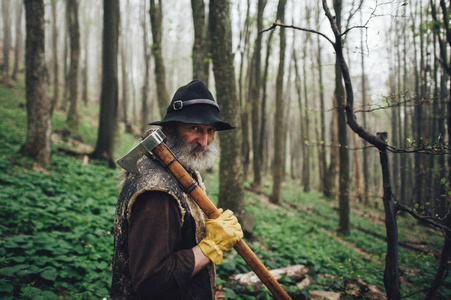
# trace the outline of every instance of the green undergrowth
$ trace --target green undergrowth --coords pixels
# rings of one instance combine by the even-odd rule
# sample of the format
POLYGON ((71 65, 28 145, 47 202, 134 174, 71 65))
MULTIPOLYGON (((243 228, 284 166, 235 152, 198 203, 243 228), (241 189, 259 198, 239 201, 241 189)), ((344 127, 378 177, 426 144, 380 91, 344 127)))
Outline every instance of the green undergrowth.
MULTIPOLYGON (((23 85, 9 89, 0 86, 0 224, 0 299, 107 299, 111 281, 110 263, 113 249, 113 221, 118 192, 116 188, 120 170, 107 168, 105 163, 100 161, 87 161, 85 156, 68 155, 62 148, 85 153, 95 145, 96 123, 89 120, 96 115, 87 116, 89 109, 85 108, 80 128, 70 136, 54 135, 52 164, 43 168, 36 167, 31 159, 21 156, 18 152, 26 137, 26 115, 23 85)), ((269 178, 262 194, 245 191, 246 207, 255 218, 257 226, 252 238, 246 241, 263 263, 271 270, 301 263, 310 269, 310 287, 300 291, 292 280, 283 277, 280 281, 294 299, 304 299, 312 289, 344 293, 346 279, 359 278, 365 282, 383 288, 383 276, 386 245, 384 241, 385 231, 382 212, 356 204, 352 205, 350 234, 344 237, 336 233, 338 218, 336 203, 315 193, 302 193, 298 182, 287 180, 283 192, 283 205, 272 205, 266 200, 271 191, 269 178)), ((406 295, 428 286, 435 274, 438 262, 432 254, 438 255, 443 242, 442 234, 430 228, 421 226, 407 216, 398 217, 400 242, 410 247, 399 247, 403 289, 402 294, 406 295)), ((251 271, 233 249, 225 255, 224 262, 217 267, 218 281, 222 286, 227 299, 272 299, 267 289, 257 293, 250 290, 243 293, 241 287, 228 281, 231 275, 251 271)), ((217 171, 204 175, 210 198, 216 203, 219 188, 217 171)), ((118 156, 126 153, 136 141, 135 137, 121 134, 116 150, 118 156)), ((55 131, 66 129, 64 116, 56 111, 52 121, 55 131)), ((437 299, 451 298, 450 291, 441 288, 437 299)), ((420 293, 408 299, 423 299, 425 295, 420 293)))

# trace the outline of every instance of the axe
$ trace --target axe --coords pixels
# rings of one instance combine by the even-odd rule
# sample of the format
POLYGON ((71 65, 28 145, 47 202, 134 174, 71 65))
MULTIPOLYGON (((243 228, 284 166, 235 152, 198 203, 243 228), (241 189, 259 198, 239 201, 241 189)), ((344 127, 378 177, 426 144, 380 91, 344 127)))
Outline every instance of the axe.
MULTIPOLYGON (((117 161, 122 168, 132 173, 139 174, 137 166, 137 161, 143 155, 150 152, 155 156, 176 179, 208 217, 214 219, 220 215, 220 212, 185 169, 178 161, 174 154, 170 150, 163 142, 166 137, 160 129, 148 132, 143 140, 128 153, 117 161)), ((291 299, 289 295, 285 291, 242 238, 234 247, 235 249, 270 291, 276 299, 291 299)))

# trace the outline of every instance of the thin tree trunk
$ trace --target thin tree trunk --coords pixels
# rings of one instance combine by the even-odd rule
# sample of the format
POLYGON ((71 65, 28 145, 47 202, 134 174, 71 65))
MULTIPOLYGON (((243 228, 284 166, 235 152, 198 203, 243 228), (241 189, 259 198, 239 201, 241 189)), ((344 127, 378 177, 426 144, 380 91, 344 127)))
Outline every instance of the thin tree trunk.
MULTIPOLYGON (((146 19, 146 14, 143 13, 142 22, 141 22, 143 33, 143 49, 144 57, 143 57, 145 68, 143 79, 143 83, 141 91, 142 103, 142 107, 140 119, 141 119, 141 131, 145 132, 148 125, 148 120, 150 112, 148 100, 149 96, 150 71, 150 65, 151 55, 149 49, 147 38, 147 33, 148 35, 146 23, 147 17, 146 19)), ((142 3, 143 6, 142 11, 145 12, 146 10, 146 3, 144 0, 142 3)))
MULTIPOLYGON (((276 83, 276 107, 274 127, 274 157, 273 180, 273 188, 270 200, 273 203, 281 203, 282 199, 281 193, 282 191, 283 176, 284 170, 284 142, 285 130, 283 125, 284 123, 284 93, 283 88, 285 59, 286 37, 286 33, 284 28, 280 28, 279 65, 276 83)), ((283 24, 285 19, 284 17, 285 13, 286 0, 279 0, 277 12, 277 20, 283 24)))
POLYGON ((22 41, 23 37, 22 28, 23 3, 23 1, 20 1, 16 7, 17 11, 16 12, 16 32, 15 47, 14 52, 15 50, 14 65, 13 72, 11 77, 13 80, 17 80, 17 75, 19 71, 19 60, 22 60, 23 50, 23 45, 22 41))
MULTIPOLYGON (((303 122, 304 131, 304 135, 302 137, 302 141, 304 146, 303 157, 303 177, 302 175, 303 191, 307 194, 310 190, 310 170, 311 166, 310 161, 311 157, 309 140, 310 142, 310 125, 308 109, 309 106, 308 101, 307 73, 308 44, 310 43, 310 36, 308 33, 304 41, 303 50, 303 74, 304 96, 304 108, 301 112, 301 122, 303 122), (302 111, 304 115, 302 117, 302 111)), ((306 5, 305 12, 306 10, 306 17, 309 28, 310 26, 310 11, 306 5)))
MULTIPOLYGON (((364 189, 362 202, 366 205, 370 204, 369 203, 369 185, 370 187, 369 178, 369 169, 368 152, 365 147, 368 144, 364 143, 364 147, 362 152, 363 156, 363 164, 362 168, 363 174, 363 183, 364 189)), ((364 111, 367 106, 367 89, 366 85, 367 81, 366 72, 364 45, 364 32, 365 31, 361 30, 361 65, 362 73, 361 80, 362 100, 362 104, 364 111)), ((367 129, 367 114, 363 111, 363 127, 367 129)), ((360 20, 363 25, 363 10, 361 10, 360 20)))
POLYGON ((100 104, 99 126, 96 147, 93 154, 94 157, 106 160, 111 168, 116 168, 114 156, 114 141, 117 125, 118 93, 118 79, 117 75, 118 69, 117 63, 118 47, 119 23, 119 0, 104 0, 104 28, 103 35, 102 86, 100 104))
MULTIPOLYGON (((326 183, 328 179, 328 175, 326 153, 326 132, 325 109, 324 88, 322 66, 322 47, 320 42, 320 38, 321 37, 317 36, 317 53, 316 55, 318 67, 318 77, 320 104, 320 144, 319 148, 320 182, 320 191, 325 193, 325 189, 326 183)), ((321 10, 319 8, 316 14, 316 25, 319 30, 320 24, 320 14, 321 10)))
MULTIPOLYGON (((348 188, 350 183, 349 176, 349 159, 347 135, 347 130, 345 108, 345 91, 342 82, 342 72, 339 59, 337 58, 335 69, 335 95, 338 106, 337 112, 338 118, 338 124, 339 160, 339 219, 338 232, 345 234, 349 234, 349 215, 350 211, 349 204, 349 193, 348 188)), ((339 31, 341 26, 341 18, 342 0, 334 0, 334 7, 336 15, 336 23, 339 31)))
POLYGON ((52 130, 51 123, 51 105, 50 100, 46 95, 47 87, 46 82, 47 72, 45 64, 45 33, 44 4, 43 0, 25 0, 26 24, 26 48, 25 61, 26 73, 25 77, 27 110, 27 135, 25 143, 21 150, 22 154, 32 157, 39 165, 50 164, 51 160, 51 134, 52 130))
POLYGON ((3 29, 3 70, 2 68, 4 78, 7 82, 9 81, 10 65, 10 59, 9 54, 11 47, 11 23, 10 4, 10 0, 2 0, 2 7, 3 29))
POLYGON ((257 191, 262 191, 262 167, 263 155, 261 145, 262 144, 261 135, 262 113, 260 92, 262 83, 261 76, 261 58, 262 36, 259 32, 263 29, 263 14, 267 1, 265 0, 259 0, 257 8, 257 33, 252 60, 249 84, 249 98, 252 103, 252 135, 253 157, 253 167, 254 179, 252 184, 252 188, 257 191))
POLYGON ((247 3, 247 7, 245 21, 243 30, 240 34, 240 62, 238 82, 239 100, 241 108, 241 124, 243 136, 242 148, 243 168, 243 172, 244 180, 247 180, 250 168, 250 152, 251 148, 250 137, 250 124, 251 102, 247 101, 246 90, 243 85, 244 70, 244 63, 248 55, 246 55, 248 51, 249 45, 249 37, 250 33, 249 26, 249 21, 250 1, 248 0, 247 3))
POLYGON ((266 108, 267 92, 266 94, 267 87, 267 83, 269 64, 269 59, 271 51, 271 43, 274 32, 275 31, 271 31, 268 38, 266 48, 266 52, 264 72, 263 76, 262 93, 261 116, 260 139, 261 142, 259 151, 262 158, 262 166, 267 166, 269 163, 268 155, 265 155, 268 149, 266 141, 267 141, 267 133, 266 129, 267 119, 266 108))
POLYGON ((78 94, 78 75, 80 52, 80 35, 79 31, 78 10, 78 5, 77 0, 68 0, 67 5, 70 41, 70 56, 69 81, 69 102, 70 104, 67 116, 67 124, 70 128, 77 129, 79 124, 78 94))
POLYGON ((51 101, 52 105, 52 113, 58 102, 59 94, 59 67, 58 44, 58 36, 57 13, 57 4, 56 0, 51 2, 52 18, 53 22, 52 31, 52 43, 53 65, 53 70, 54 74, 53 79, 53 87, 54 91, 53 93, 53 97, 51 101))
POLYGON ((205 5, 204 0, 191 0, 192 11, 193 13, 194 35, 194 40, 192 54, 193 78, 194 79, 202 80, 205 84, 207 78, 205 78, 204 65, 207 59, 207 55, 208 49, 206 45, 205 9, 205 5))
POLYGON ((164 62, 162 52, 162 21, 163 17, 162 2, 161 0, 150 0, 150 8, 149 12, 150 16, 153 42, 152 47, 152 53, 154 57, 155 65, 155 74, 157 93, 157 97, 160 116, 163 117, 166 113, 167 106, 169 105, 169 96, 166 87, 166 75, 164 62))

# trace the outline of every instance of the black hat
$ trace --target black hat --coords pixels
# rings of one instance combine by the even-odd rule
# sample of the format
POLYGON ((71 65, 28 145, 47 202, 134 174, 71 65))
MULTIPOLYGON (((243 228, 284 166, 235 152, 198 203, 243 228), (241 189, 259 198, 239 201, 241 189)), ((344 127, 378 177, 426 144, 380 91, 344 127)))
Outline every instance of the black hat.
POLYGON ((214 125, 217 131, 234 129, 234 127, 220 119, 219 112, 219 107, 209 90, 202 81, 194 80, 186 85, 179 88, 174 95, 170 104, 167 109, 167 113, 163 120, 155 122, 149 123, 149 125, 162 125, 171 122, 179 122, 191 124, 210 125, 214 125))

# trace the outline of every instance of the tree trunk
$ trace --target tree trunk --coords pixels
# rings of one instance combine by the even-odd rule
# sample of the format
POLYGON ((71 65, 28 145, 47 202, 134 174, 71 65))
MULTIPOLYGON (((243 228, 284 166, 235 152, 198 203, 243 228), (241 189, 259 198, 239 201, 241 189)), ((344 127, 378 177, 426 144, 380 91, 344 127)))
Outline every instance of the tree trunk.
MULTIPOLYGON (((121 24, 122 24, 121 46, 120 50, 121 56, 121 69, 122 75, 121 73, 122 85, 122 102, 121 100, 122 108, 122 121, 124 124, 126 129, 130 128, 129 123, 128 114, 129 94, 129 78, 127 66, 129 65, 128 58, 128 54, 127 56, 128 51, 126 50, 129 44, 129 41, 126 35, 129 31, 130 25, 130 18, 128 17, 125 21, 123 17, 121 24)), ((126 10, 127 12, 130 8, 129 2, 127 1, 126 10)))
MULTIPOLYGON (((320 172, 319 170, 320 178, 320 191, 325 193, 325 189, 326 183, 328 179, 328 175, 326 153, 326 132, 325 109, 324 88, 322 66, 322 47, 320 42, 320 38, 321 37, 317 36, 317 56, 316 54, 318 69, 318 77, 320 104, 320 137, 319 156, 319 160, 320 172)), ((320 27, 320 14, 321 10, 319 8, 316 14, 316 25, 319 30, 320 27)))
MULTIPOLYGON (((304 146, 303 157, 302 179, 303 187, 303 191, 307 194, 310 190, 310 172, 311 166, 310 162, 311 156, 309 140, 310 142, 310 125, 308 109, 309 106, 308 101, 307 73, 308 47, 309 42, 310 44, 310 35, 307 34, 304 41, 303 50, 303 69, 304 101, 304 109, 301 109, 301 122, 303 122, 304 131, 304 135, 302 137, 302 142, 304 146), (302 113, 304 114, 302 117, 302 113)), ((306 6, 305 10, 306 12, 306 17, 309 28, 310 26, 310 9, 306 6)))
POLYGON ((57 13, 57 4, 56 0, 51 2, 52 18, 53 22, 52 27, 52 43, 53 65, 53 73, 54 71, 53 78, 53 96, 51 101, 52 113, 58 102, 59 94, 59 67, 58 44, 58 36, 57 13))
POLYGON ((267 83, 269 64, 269 59, 271 52, 271 43, 274 32, 275 31, 271 31, 268 38, 266 48, 266 52, 264 72, 262 79, 263 79, 262 87, 261 114, 260 140, 261 141, 259 150, 261 154, 262 159, 261 164, 264 169, 265 170, 270 168, 265 168, 269 163, 268 155, 266 155, 267 149, 268 151, 265 141, 267 141, 267 130, 266 126, 267 122, 266 105, 267 94, 266 93, 267 87, 267 83))
MULTIPOLYGON (((149 51, 147 36, 148 32, 147 33, 146 19, 147 21, 146 14, 143 13, 143 16, 141 24, 143 32, 143 49, 144 57, 143 57, 145 68, 143 79, 143 83, 141 92, 142 98, 142 104, 141 117, 140 115, 141 121, 141 131, 145 132, 149 122, 148 117, 149 119, 150 112, 148 100, 149 96, 150 70, 150 65, 151 55, 149 51)), ((144 0, 142 3, 143 6, 142 11, 146 11, 146 5, 144 0)))
POLYGON ((21 150, 23 154, 31 157, 40 165, 49 164, 51 160, 51 105, 50 100, 47 95, 45 56, 45 32, 44 5, 43 0, 25 0, 26 22, 26 48, 25 61, 26 73, 25 77, 27 110, 28 123, 26 140, 21 150))
MULTIPOLYGON (((236 92, 236 86, 232 48, 232 39, 230 15, 230 3, 226 0, 211 0, 209 8, 209 22, 212 46, 212 52, 213 68, 215 79, 217 101, 221 109, 222 118, 227 122, 233 125, 240 124, 240 111, 239 101, 236 92)), ((235 213, 242 224, 244 231, 247 226, 245 220, 246 212, 243 200, 244 189, 243 186, 243 174, 241 152, 242 131, 238 128, 237 129, 220 132, 219 134, 221 150, 220 171, 219 170, 220 183, 218 201, 218 207, 227 208, 231 209, 235 213)))
POLYGON ((67 124, 70 128, 77 129, 79 124, 78 94, 78 75, 80 52, 80 35, 79 31, 78 10, 78 5, 77 0, 68 0, 67 5, 67 11, 69 32, 70 40, 70 63, 68 79, 69 87, 69 102, 70 104, 67 117, 67 124))
POLYGON ((9 52, 11 48, 11 25, 10 0, 2 0, 2 7, 3 29, 3 70, 2 68, 4 79, 8 82, 9 80, 10 67, 9 56, 9 52))
MULTIPOLYGON (((89 66, 90 48, 91 50, 89 39, 90 41, 90 31, 91 27, 90 24, 85 24, 84 27, 84 62, 82 72, 82 100, 85 106, 88 104, 89 100, 88 86, 89 80, 89 66)), ((85 5, 85 14, 89 14, 88 15, 89 18, 92 14, 91 13, 91 7, 86 7, 85 5)))
POLYGON ((23 46, 22 39, 23 41, 22 25, 23 3, 23 1, 20 1, 16 7, 17 10, 16 15, 16 33, 15 46, 14 53, 15 51, 14 64, 13 72, 11 76, 12 80, 17 80, 17 75, 19 71, 19 60, 22 60, 23 50, 23 46))
POLYGON ((262 36, 259 32, 263 29, 263 14, 267 1, 265 0, 259 0, 257 8, 257 35, 254 47, 254 54, 253 52, 249 83, 249 98, 252 103, 252 136, 253 158, 253 169, 254 179, 251 187, 256 191, 262 191, 262 168, 263 154, 261 150, 261 125, 262 121, 261 110, 261 100, 260 96, 261 86, 261 58, 262 36))
POLYGON ((244 67, 244 63, 248 57, 249 41, 250 30, 249 29, 249 21, 250 1, 248 0, 245 20, 244 27, 243 31, 240 32, 240 39, 239 43, 240 47, 240 61, 238 83, 239 98, 239 102, 241 107, 241 119, 242 135, 243 139, 242 144, 243 172, 243 176, 245 181, 247 180, 250 169, 250 153, 251 149, 250 134, 251 134, 250 130, 251 126, 250 122, 251 106, 251 102, 247 100, 248 98, 246 94, 248 90, 244 88, 243 83, 245 76, 243 74, 245 69, 250 69, 244 67))
MULTIPOLYGON (((366 86, 367 82, 366 70, 365 65, 365 54, 364 50, 365 48, 365 44, 364 40, 365 40, 364 32, 362 29, 360 39, 361 37, 361 63, 362 75, 361 79, 362 101, 362 106, 365 111, 367 104, 367 96, 366 92, 367 88, 366 86)), ((362 201, 365 205, 369 205, 369 187, 370 185, 369 180, 370 178, 369 171, 368 150, 364 148, 362 152, 363 158, 363 164, 362 168, 363 174, 363 183, 364 189, 363 194, 362 201)), ((362 120, 363 120, 363 127, 367 129, 367 115, 364 111, 362 120)), ((363 25, 363 14, 361 9, 360 21, 363 25)), ((365 147, 368 144, 364 143, 365 147)))
POLYGON ((154 57, 155 65, 155 74, 157 93, 157 97, 159 109, 160 114, 161 118, 165 116, 167 107, 169 104, 169 96, 166 87, 165 69, 163 57, 162 52, 162 21, 163 17, 162 8, 162 1, 160 0, 154 1, 156 0, 150 0, 150 8, 149 12, 150 16, 152 31, 153 44, 152 45, 152 53, 154 57))
MULTIPOLYGON (((284 73, 286 38, 285 28, 280 28, 280 37, 279 64, 276 82, 276 107, 274 127, 274 157, 273 180, 273 188, 270 200, 273 203, 281 203, 281 197, 284 166, 284 144, 285 130, 283 125, 284 123, 284 93, 283 89, 284 73)), ((285 13, 286 0, 279 0, 277 11, 277 20, 282 23, 286 22, 284 17, 285 13)))
MULTIPOLYGON (((339 158, 339 219, 338 232, 345 234, 349 234, 349 216, 350 212, 349 203, 349 193, 348 188, 350 184, 349 175, 349 158, 347 134, 346 116, 345 112, 346 98, 345 91, 342 82, 342 72, 339 59, 337 57, 335 68, 335 95, 338 106, 338 126, 339 158)), ((341 0, 334 0, 334 7, 336 15, 336 21, 338 29, 340 31, 342 2, 341 0)), ((339 42, 341 48, 341 41, 336 41, 339 42)))
POLYGON ((193 79, 198 79, 206 83, 208 75, 204 71, 204 65, 207 59, 208 48, 206 47, 207 43, 206 38, 206 28, 205 24, 206 20, 205 13, 205 5, 204 0, 191 0, 192 11, 193 15, 194 33, 194 39, 192 55, 193 79))
POLYGON ((107 160, 110 167, 114 168, 116 165, 114 157, 114 141, 117 125, 118 93, 118 80, 117 76, 118 68, 117 64, 118 44, 119 18, 119 0, 104 0, 104 28, 103 35, 102 82, 102 87, 100 101, 100 107, 99 126, 96 147, 93 154, 93 157, 107 160))

